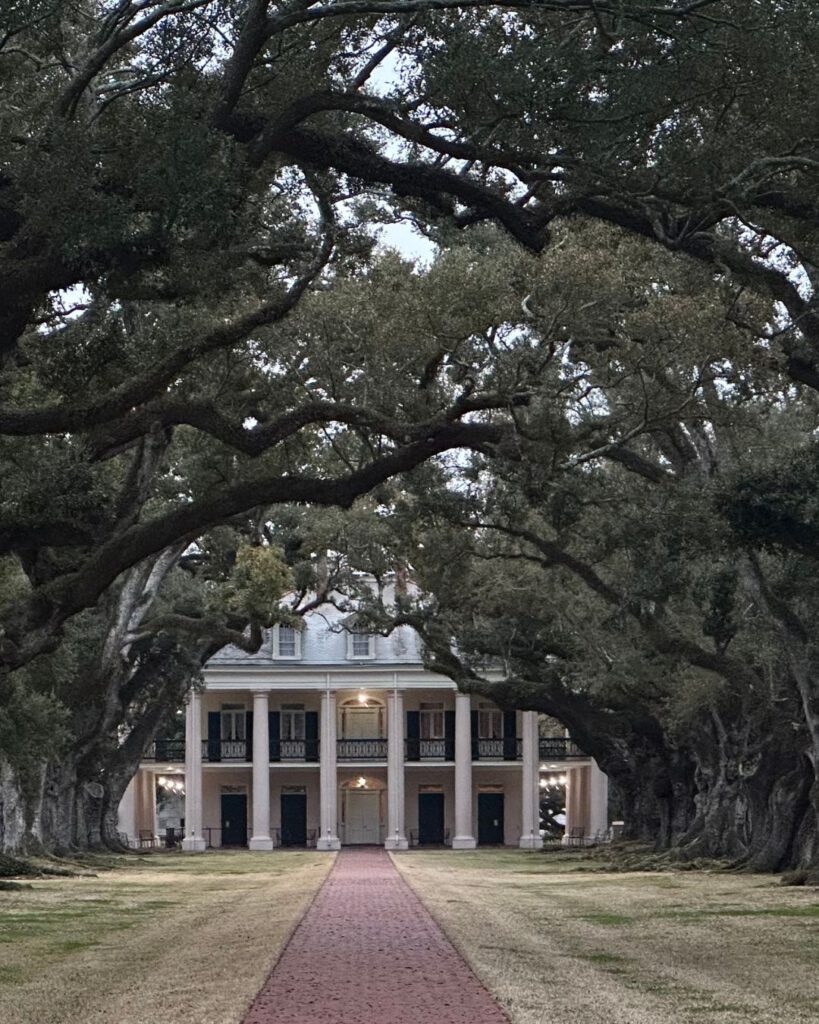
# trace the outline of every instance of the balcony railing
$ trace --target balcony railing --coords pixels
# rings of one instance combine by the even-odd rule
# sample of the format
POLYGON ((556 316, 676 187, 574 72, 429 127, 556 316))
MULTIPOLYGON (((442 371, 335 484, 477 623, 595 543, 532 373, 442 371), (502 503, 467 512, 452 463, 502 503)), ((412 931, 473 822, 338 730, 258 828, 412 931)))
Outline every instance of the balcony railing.
POLYGON ((421 759, 446 759, 449 754, 449 759, 454 759, 454 741, 450 742, 444 739, 423 739, 419 741, 419 755, 421 759), (449 751, 446 749, 449 747, 453 748, 449 751))
POLYGON ((539 757, 543 760, 560 760, 587 757, 574 741, 566 737, 539 737, 539 757))
POLYGON ((270 762, 289 761, 316 762, 319 758, 319 739, 305 739, 301 740, 287 739, 282 739, 271 737, 269 741, 269 758, 270 762))
POLYGON ((433 739, 423 739, 413 738, 405 740, 405 757, 407 761, 421 761, 425 760, 438 761, 454 761, 454 739, 437 738, 433 739))
MULTIPOLYGON (((408 761, 454 761, 454 742, 446 739, 405 739, 405 756, 408 761)), ((387 757, 387 740, 383 738, 371 739, 338 739, 337 756, 339 760, 381 760, 387 757)), ((319 761, 319 740, 270 740, 270 761, 319 761)), ((478 739, 473 741, 473 760, 518 760, 522 754, 522 740, 507 737, 506 739, 478 739)), ((250 754, 247 741, 241 740, 222 741, 202 740, 202 761, 247 761, 250 754)), ((540 760, 562 760, 579 759, 587 756, 572 739, 564 737, 539 737, 538 752, 540 760)), ((156 739, 143 754, 143 761, 162 762, 185 762, 185 740, 156 739)))
POLYGON ((353 760, 385 760, 387 756, 387 738, 363 739, 338 739, 337 744, 337 757, 338 761, 353 760))
POLYGON ((157 739, 154 743, 150 744, 143 755, 143 760, 150 761, 184 762, 185 758, 185 740, 173 740, 157 739))
POLYGON ((248 761, 250 757, 249 743, 245 740, 217 740, 210 739, 202 741, 202 758, 206 761, 248 761))
POLYGON ((473 741, 473 760, 519 760, 522 756, 522 739, 514 737, 506 737, 490 739, 479 738, 473 741))

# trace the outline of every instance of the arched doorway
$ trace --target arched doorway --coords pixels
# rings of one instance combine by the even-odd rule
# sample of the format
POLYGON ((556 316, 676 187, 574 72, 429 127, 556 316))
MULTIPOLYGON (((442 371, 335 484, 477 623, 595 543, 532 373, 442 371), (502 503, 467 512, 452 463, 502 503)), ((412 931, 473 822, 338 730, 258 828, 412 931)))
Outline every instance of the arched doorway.
POLYGON ((341 803, 342 841, 344 845, 376 845, 382 843, 385 785, 381 780, 362 775, 341 784, 341 803))
POLYGON ((339 738, 345 740, 368 739, 380 739, 385 737, 385 709, 383 701, 360 692, 356 697, 344 700, 340 705, 339 738))

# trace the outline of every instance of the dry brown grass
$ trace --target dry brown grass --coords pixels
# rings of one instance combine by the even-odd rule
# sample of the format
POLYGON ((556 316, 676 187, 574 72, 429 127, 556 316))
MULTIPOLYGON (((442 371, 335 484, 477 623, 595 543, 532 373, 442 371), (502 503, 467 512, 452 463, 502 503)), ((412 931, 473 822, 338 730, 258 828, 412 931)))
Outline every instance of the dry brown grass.
POLYGON ((145 858, 122 858, 124 867, 93 877, 34 880, 31 888, 0 894, 0 1022, 11 1024, 155 1024, 168 1019, 176 1024, 233 1024, 240 1021, 309 900, 325 878, 333 859, 325 854, 296 851, 265 854, 243 852, 201 855, 156 855, 145 858))
POLYGON ((394 856, 396 864, 488 987, 495 993, 515 1024, 731 1024, 803 1024, 819 1022, 819 895, 816 890, 782 888, 773 877, 716 873, 653 873, 615 874, 572 870, 571 861, 536 853, 479 851, 468 853, 413 852, 394 856))

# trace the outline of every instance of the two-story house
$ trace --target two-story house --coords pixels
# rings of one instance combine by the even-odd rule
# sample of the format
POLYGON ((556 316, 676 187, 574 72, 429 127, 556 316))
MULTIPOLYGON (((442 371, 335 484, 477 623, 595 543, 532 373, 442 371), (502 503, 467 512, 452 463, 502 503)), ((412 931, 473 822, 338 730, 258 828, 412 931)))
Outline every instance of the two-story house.
POLYGON ((408 627, 400 627, 387 637, 351 631, 344 613, 329 604, 307 614, 301 630, 280 625, 269 632, 261 649, 253 656, 228 646, 211 659, 204 670, 204 692, 192 693, 187 703, 185 743, 158 740, 147 753, 120 806, 120 826, 134 844, 150 841, 158 830, 156 811, 157 778, 184 792, 184 848, 193 852, 227 845, 267 851, 280 846, 309 846, 332 851, 343 845, 380 844, 392 850, 420 844, 445 844, 459 850, 494 844, 535 848, 542 846, 539 825, 540 787, 553 778, 566 783, 567 837, 591 837, 607 829, 607 788, 605 775, 565 737, 540 737, 535 712, 503 711, 481 697, 458 692, 452 681, 423 667, 418 636, 408 627))

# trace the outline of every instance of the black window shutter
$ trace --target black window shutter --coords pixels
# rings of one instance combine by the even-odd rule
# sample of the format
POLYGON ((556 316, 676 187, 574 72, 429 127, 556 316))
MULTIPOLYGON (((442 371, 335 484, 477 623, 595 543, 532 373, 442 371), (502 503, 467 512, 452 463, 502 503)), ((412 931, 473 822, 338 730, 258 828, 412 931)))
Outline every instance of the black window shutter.
POLYGON ((409 761, 416 761, 420 760, 420 713, 417 711, 406 711, 406 759, 409 761))
POLYGON ((212 762, 221 760, 221 713, 217 711, 215 712, 208 712, 207 716, 208 736, 207 749, 208 761, 212 762))
POLYGON ((305 714, 305 757, 307 761, 318 761, 319 757, 319 713, 315 711, 307 711, 305 714))
POLYGON ((479 712, 475 710, 471 710, 471 729, 472 751, 472 756, 473 760, 478 760, 480 755, 479 742, 479 712))
POLYGON ((449 761, 454 760, 455 756, 455 711, 446 710, 444 714, 445 736, 445 759, 449 761))
POLYGON ((268 739, 269 747, 269 761, 279 761, 281 757, 280 716, 279 711, 268 711, 268 725, 269 735, 268 739))
POLYGON ((253 711, 245 711, 246 719, 246 761, 252 761, 253 757, 253 711))
POLYGON ((517 718, 516 711, 511 711, 504 711, 503 716, 503 726, 504 740, 503 747, 505 760, 517 760, 517 718))

